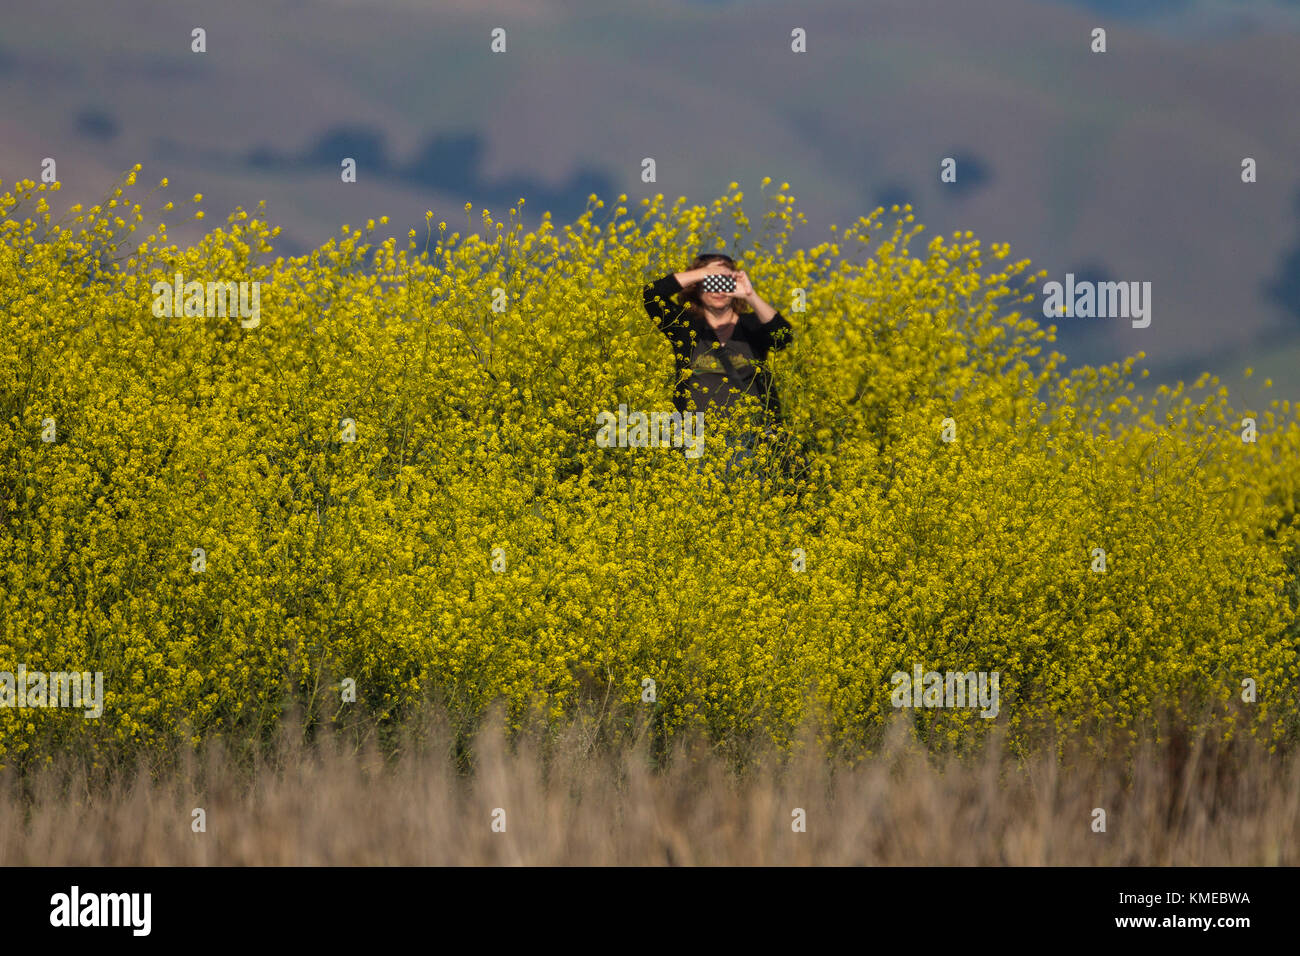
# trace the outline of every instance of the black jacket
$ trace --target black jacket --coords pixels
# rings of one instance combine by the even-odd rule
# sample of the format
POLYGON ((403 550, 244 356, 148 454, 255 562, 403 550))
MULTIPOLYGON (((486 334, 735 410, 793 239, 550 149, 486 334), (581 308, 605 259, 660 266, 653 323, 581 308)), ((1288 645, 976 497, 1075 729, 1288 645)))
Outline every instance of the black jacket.
POLYGON ((678 384, 674 391, 674 406, 680 412, 686 413, 693 398, 696 411, 731 407, 745 396, 755 397, 774 419, 779 419, 779 404, 764 364, 770 351, 785 348, 793 337, 793 328, 778 311, 768 323, 762 323, 753 312, 740 313, 737 324, 725 345, 721 343, 703 315, 676 302, 673 298, 683 288, 672 273, 644 287, 645 310, 668 338, 674 353, 678 384))

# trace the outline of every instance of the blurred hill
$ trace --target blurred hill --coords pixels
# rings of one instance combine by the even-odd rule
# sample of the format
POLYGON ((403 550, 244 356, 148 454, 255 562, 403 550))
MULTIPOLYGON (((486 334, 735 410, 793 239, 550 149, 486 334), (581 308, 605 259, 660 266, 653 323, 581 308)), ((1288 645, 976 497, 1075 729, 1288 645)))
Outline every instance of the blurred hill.
MULTIPOLYGON (((396 234, 424 229, 424 209, 464 230, 466 200, 499 214, 522 195, 531 221, 547 208, 563 221, 580 213, 590 192, 713 199, 734 179, 756 200, 761 177, 789 182, 811 224, 800 240, 814 243, 881 204, 910 201, 931 235, 969 229, 986 242, 1004 241, 1053 277, 1105 278, 1153 282, 1153 321, 1146 330, 1115 320, 1060 319, 1060 348, 1075 361, 1111 361, 1144 349, 1155 382, 1213 370, 1238 389, 1245 364, 1276 380, 1283 397, 1300 398, 1300 114, 1293 106, 1300 67, 1300 5, 1294 2, 1229 3, 1192 0, 1004 0, 981 4, 936 0, 604 3, 569 0, 352 0, 238 0, 171 3, 46 0, 40 4, 6 4, 0 42, 0 179, 38 178, 42 157, 56 157, 67 202, 95 202, 135 162, 143 163, 142 183, 170 176, 172 199, 204 192, 209 226, 265 198, 287 254, 303 252, 349 225, 388 213, 396 234), (338 161, 346 154, 359 160, 358 183, 341 184, 338 161), (958 183, 939 182, 942 157, 958 159, 958 183), (1108 53, 1089 52, 1090 30, 1108 29, 1108 53), (1244 156, 1258 161, 1258 183, 1239 181, 1244 156), (489 52, 489 31, 507 29, 506 53, 489 52), (190 30, 207 30, 207 53, 190 53, 190 30), (659 181, 641 184, 640 162, 655 157, 659 181), (807 54, 791 53, 790 31, 807 30, 807 54)), ((173 212, 171 230, 179 242, 199 234, 173 212)))

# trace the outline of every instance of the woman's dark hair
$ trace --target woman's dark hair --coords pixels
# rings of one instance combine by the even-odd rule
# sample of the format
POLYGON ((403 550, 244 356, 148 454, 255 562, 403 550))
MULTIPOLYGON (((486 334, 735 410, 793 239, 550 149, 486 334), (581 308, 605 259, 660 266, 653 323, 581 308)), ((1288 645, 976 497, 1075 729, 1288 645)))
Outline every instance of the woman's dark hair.
MULTIPOLYGON (((723 253, 704 253, 696 256, 689 266, 684 271, 691 271, 706 267, 710 262, 720 261, 724 263, 733 271, 740 271, 734 259, 723 253)), ((700 285, 697 283, 682 290, 677 297, 679 303, 689 309, 699 312, 703 311, 700 300, 701 292, 700 285)), ((743 301, 732 299, 732 307, 737 314, 749 309, 743 301)))

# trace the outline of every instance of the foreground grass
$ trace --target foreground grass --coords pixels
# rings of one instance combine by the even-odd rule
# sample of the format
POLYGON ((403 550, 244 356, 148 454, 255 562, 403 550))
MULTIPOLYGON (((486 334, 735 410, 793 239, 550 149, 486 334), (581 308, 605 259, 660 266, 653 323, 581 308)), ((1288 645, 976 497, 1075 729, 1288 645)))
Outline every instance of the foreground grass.
POLYGON ((435 725, 393 760, 345 745, 341 736, 309 745, 290 737, 249 763, 213 745, 165 773, 141 767, 106 784, 84 770, 55 764, 34 775, 0 777, 0 865, 1001 865, 1294 865, 1300 862, 1300 764, 1243 739, 1226 746, 1210 738, 1163 737, 1165 743, 1140 745, 1129 760, 1089 757, 1069 744, 1027 760, 1012 759, 995 737, 981 752, 961 758, 928 756, 900 722, 894 722, 875 754, 850 767, 806 744, 785 758, 764 754, 742 772, 698 742, 683 742, 658 771, 641 745, 597 746, 577 721, 557 736, 525 733, 511 743, 495 724, 479 731, 470 756, 456 754, 454 735, 435 725), (192 832, 195 808, 206 813, 206 832, 192 832), (806 833, 792 829, 796 808, 806 813, 806 833), (1106 811, 1106 832, 1094 831, 1097 808, 1106 811), (505 832, 492 829, 497 810, 504 811, 505 832))

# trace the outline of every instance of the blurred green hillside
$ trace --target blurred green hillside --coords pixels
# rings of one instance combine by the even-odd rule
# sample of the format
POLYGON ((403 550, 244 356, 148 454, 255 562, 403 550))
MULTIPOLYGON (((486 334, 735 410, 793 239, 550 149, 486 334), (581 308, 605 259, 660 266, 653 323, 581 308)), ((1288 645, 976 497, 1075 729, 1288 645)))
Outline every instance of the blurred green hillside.
MULTIPOLYGON (((68 202, 94 202, 132 163, 143 162, 142 182, 168 177, 183 195, 202 191, 212 212, 266 199, 287 253, 300 253, 332 236, 338 225, 388 213, 398 234, 424 226, 424 210, 463 228, 465 201, 500 212, 523 195, 530 222, 548 208, 561 220, 581 212, 587 193, 708 197, 737 180, 753 193, 763 175, 790 182, 809 223, 798 240, 814 242, 882 203, 910 201, 932 231, 970 230, 986 241, 1006 241, 1057 280, 1066 274, 1153 282, 1152 327, 1138 331, 1121 322, 1062 320, 1060 347, 1075 361, 1109 361, 1144 350, 1155 383, 1212 369, 1235 387, 1246 364, 1274 377, 1283 396, 1300 398, 1300 288, 1293 263, 1300 262, 1300 113, 1293 108, 1300 52, 1295 4, 1164 3, 1135 19, 1131 4, 1011 0, 977 5, 941 0, 713 3, 471 2, 232 0, 225 4, 51 1, 9 9, 0 43, 0 179, 38 178, 42 157, 56 157, 68 202), (939 183, 939 162, 948 155, 959 160, 959 183, 939 183), (1258 160, 1259 182, 1245 186, 1238 176, 1243 155, 1258 160), (341 155, 359 159, 359 182, 339 182, 341 155), (1090 30, 1108 29, 1109 53, 1089 53, 1090 30), (190 53, 190 30, 207 30, 207 53, 190 53), (641 159, 656 158, 657 183, 640 182, 641 159), (508 31, 504 55, 488 49, 493 27, 508 31), (807 31, 807 54, 791 53, 790 33, 807 31)), ((191 240, 197 230, 174 218, 176 239, 191 240)))

